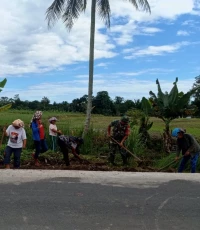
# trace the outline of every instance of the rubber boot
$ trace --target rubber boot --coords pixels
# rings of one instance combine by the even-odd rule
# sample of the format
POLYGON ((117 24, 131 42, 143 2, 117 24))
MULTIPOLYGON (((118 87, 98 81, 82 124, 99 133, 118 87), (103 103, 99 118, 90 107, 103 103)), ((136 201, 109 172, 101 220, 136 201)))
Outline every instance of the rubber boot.
POLYGON ((40 165, 39 161, 37 160, 39 159, 35 159, 35 166, 39 167, 40 165))
POLYGON ((10 164, 6 164, 5 167, 5 169, 10 169, 10 164))

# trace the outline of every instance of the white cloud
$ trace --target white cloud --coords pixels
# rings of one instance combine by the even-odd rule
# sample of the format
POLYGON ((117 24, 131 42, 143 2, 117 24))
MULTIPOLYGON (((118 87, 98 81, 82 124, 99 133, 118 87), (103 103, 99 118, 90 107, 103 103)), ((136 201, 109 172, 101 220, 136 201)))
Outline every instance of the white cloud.
POLYGON ((180 49, 181 47, 190 45, 194 44, 198 44, 198 42, 196 43, 195 41, 194 43, 188 42, 184 41, 186 42, 182 42, 169 45, 155 46, 149 46, 145 48, 141 49, 141 48, 130 49, 126 49, 125 48, 124 53, 129 53, 131 54, 124 57, 127 59, 131 59, 139 57, 150 56, 159 56, 164 55, 169 53, 173 53, 180 49))
POLYGON ((158 28, 152 27, 144 27, 146 28, 142 28, 142 32, 147 33, 151 33, 149 34, 154 33, 160 32, 164 31, 158 28))
POLYGON ((191 34, 187 31, 183 30, 179 30, 178 32, 177 30, 177 36, 189 36, 191 34))
MULTIPOLYGON (((45 19, 45 10, 52 2, 52 0, 9 0, 0 0, 0 13, 1 17, 0 26, 1 35, 0 40, 0 75, 14 74, 38 73, 49 71, 53 69, 57 69, 64 65, 69 65, 75 62, 84 62, 88 61, 89 45, 90 15, 90 1, 88 1, 88 7, 84 15, 81 15, 79 20, 77 20, 72 30, 69 34, 61 22, 57 23, 51 31, 48 31, 45 19)), ((175 1, 169 0, 150 0, 152 14, 147 14, 143 12, 136 12, 129 2, 110 0, 110 4, 112 12, 112 19, 111 30, 105 34, 101 30, 106 27, 97 16, 95 48, 95 59, 115 57, 119 53, 115 50, 117 45, 126 45, 132 42, 135 35, 150 35, 162 31, 158 28, 152 27, 147 27, 148 23, 154 22, 160 19, 165 19, 172 20, 183 14, 189 13, 193 13, 194 9, 197 9, 197 1, 191 0, 179 0, 175 1), (124 20, 116 21, 120 18, 125 20, 122 26, 121 22, 124 20)))
MULTIPOLYGON (((22 100, 26 100, 28 97, 28 100, 41 100, 43 96, 48 96, 52 103, 54 100, 59 101, 66 101, 71 102, 73 99, 81 97, 87 93, 87 88, 88 80, 83 78, 75 80, 59 82, 48 83, 48 82, 38 85, 34 85, 26 89, 17 90, 14 88, 5 88, 1 94, 1 96, 7 96, 11 98, 16 94, 18 94, 22 100), (52 88, 54 89, 52 92, 52 88)), ((128 74, 124 73, 119 74, 116 78, 116 75, 112 77, 106 78, 102 74, 101 78, 95 80, 94 85, 94 95, 100 91, 108 91, 110 96, 114 99, 115 96, 122 96, 126 99, 140 99, 144 96, 149 97, 149 91, 151 90, 157 94, 157 86, 154 80, 142 80, 131 78, 129 77, 134 75, 127 76, 128 74), (126 74, 127 78, 119 77, 121 76, 125 76, 126 74)), ((194 82, 194 79, 180 80, 179 78, 178 87, 179 91, 187 92, 192 86, 194 82)), ((170 91, 173 85, 173 81, 169 80, 160 80, 160 82, 163 92, 170 91)))

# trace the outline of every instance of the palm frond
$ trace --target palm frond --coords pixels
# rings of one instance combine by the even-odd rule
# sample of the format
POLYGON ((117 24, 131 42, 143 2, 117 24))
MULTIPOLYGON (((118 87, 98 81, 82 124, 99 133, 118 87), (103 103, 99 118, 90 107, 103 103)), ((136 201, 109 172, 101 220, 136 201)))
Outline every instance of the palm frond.
POLYGON ((151 13, 151 9, 149 4, 147 0, 129 0, 129 2, 137 9, 135 10, 140 10, 140 9, 147 12, 151 13))
POLYGON ((54 0, 54 1, 48 9, 47 8, 46 15, 46 19, 48 22, 48 26, 50 29, 61 16, 63 12, 65 5, 66 0, 54 0))
POLYGON ((110 14, 111 12, 110 7, 109 0, 97 0, 97 10, 100 16, 105 23, 105 24, 109 29, 110 25, 110 14))
POLYGON ((64 12, 62 16, 63 21, 65 25, 70 31, 74 24, 74 20, 78 19, 79 16, 81 12, 85 11, 87 2, 86 0, 68 0, 65 7, 64 12))

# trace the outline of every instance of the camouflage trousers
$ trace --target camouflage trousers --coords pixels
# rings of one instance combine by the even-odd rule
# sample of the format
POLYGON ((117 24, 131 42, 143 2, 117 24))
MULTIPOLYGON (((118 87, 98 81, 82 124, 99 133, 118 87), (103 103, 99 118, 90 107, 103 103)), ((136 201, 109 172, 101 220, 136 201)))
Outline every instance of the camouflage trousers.
POLYGON ((127 161, 128 157, 128 153, 125 149, 121 147, 116 143, 112 141, 110 141, 109 146, 109 159, 108 159, 110 163, 114 164, 116 152, 119 151, 120 154, 124 165, 125 165, 129 162, 127 161))

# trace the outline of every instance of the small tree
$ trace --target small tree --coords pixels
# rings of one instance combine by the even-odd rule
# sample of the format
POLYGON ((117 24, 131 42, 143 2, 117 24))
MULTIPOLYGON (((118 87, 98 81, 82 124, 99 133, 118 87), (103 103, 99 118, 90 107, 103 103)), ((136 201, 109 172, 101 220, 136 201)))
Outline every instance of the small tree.
POLYGON ((191 96, 197 91, 198 87, 191 90, 184 94, 183 92, 179 92, 177 85, 178 79, 177 77, 174 83, 173 82, 174 85, 171 90, 169 94, 168 92, 163 93, 159 82, 157 78, 156 83, 158 87, 158 91, 157 95, 151 91, 149 93, 151 98, 147 99, 144 96, 142 100, 144 104, 149 106, 146 106, 146 112, 147 112, 152 116, 158 117, 164 121, 165 125, 164 134, 163 132, 164 145, 166 152, 170 152, 171 150, 172 142, 171 135, 169 127, 170 123, 172 120, 181 116, 186 115, 186 111, 188 111, 191 96))

